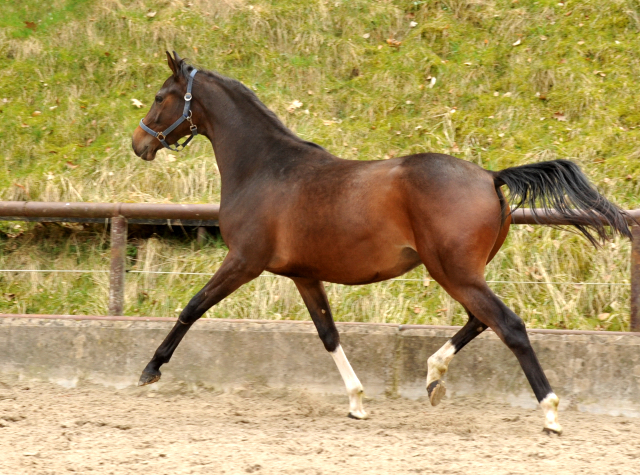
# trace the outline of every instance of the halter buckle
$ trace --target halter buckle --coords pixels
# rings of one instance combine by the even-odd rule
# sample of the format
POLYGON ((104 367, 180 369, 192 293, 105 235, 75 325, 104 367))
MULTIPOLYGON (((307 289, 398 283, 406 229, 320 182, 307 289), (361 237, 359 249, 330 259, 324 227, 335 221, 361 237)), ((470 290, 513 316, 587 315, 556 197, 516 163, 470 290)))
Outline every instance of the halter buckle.
POLYGON ((192 133, 193 134, 197 133, 197 126, 193 124, 190 126, 190 130, 192 133))
POLYGON ((157 136, 155 136, 159 139, 158 140, 162 142, 162 141, 166 140, 166 138, 162 132, 158 132, 157 136))
POLYGON ((185 101, 191 101, 192 97, 192 94, 189 92, 187 92, 184 97, 185 101))

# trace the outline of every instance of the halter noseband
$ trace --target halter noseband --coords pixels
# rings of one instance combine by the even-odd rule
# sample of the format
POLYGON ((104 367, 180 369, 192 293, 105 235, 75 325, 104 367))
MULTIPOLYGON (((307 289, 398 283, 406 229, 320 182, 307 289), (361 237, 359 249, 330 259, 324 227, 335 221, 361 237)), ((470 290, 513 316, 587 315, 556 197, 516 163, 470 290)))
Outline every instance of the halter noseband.
POLYGON ((197 126, 192 123, 192 111, 190 110, 192 97, 191 91, 194 77, 198 70, 194 68, 191 72, 188 80, 187 91, 184 97, 185 103, 183 115, 164 131, 160 132, 156 132, 144 124, 141 118, 139 125, 143 130, 157 138, 165 148, 178 152, 183 150, 198 133, 197 130, 197 126), (176 147, 172 148, 172 146, 166 143, 166 136, 176 129, 185 120, 189 121, 191 134, 183 143, 176 142, 176 147))

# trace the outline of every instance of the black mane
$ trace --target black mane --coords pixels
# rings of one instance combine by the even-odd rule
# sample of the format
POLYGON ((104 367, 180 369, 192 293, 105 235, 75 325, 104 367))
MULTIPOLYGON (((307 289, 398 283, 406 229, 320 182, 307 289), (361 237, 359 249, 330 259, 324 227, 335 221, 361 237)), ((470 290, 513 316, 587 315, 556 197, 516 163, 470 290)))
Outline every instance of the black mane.
MULTIPOLYGON (((312 142, 306 141, 299 137, 293 132, 278 118, 276 114, 267 107, 257 96, 252 90, 239 81, 225 76, 217 72, 198 68, 198 72, 215 81, 224 88, 234 97, 242 97, 257 108, 276 128, 286 135, 291 137, 308 145, 324 150, 324 148, 312 142)), ((186 79, 194 66, 190 65, 183 59, 180 65, 181 72, 186 79)))

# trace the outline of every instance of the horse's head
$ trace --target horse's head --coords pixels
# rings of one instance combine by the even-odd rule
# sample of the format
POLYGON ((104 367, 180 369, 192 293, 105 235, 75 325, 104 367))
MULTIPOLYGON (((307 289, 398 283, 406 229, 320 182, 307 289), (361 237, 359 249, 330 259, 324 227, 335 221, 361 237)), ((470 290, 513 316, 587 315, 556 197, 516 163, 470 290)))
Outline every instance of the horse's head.
MULTIPOLYGON (((153 104, 148 112, 134 132, 132 138, 132 146, 136 155, 145 160, 150 161, 154 159, 157 151, 165 146, 176 144, 180 138, 190 134, 195 135, 197 130, 191 119, 191 109, 183 119, 183 114, 186 110, 185 106, 191 99, 191 94, 186 93, 193 68, 189 66, 183 70, 183 61, 174 50, 173 58, 167 51, 168 64, 173 74, 165 81, 162 87, 157 93, 153 104), (166 130, 181 119, 182 117, 182 122, 169 132, 166 130)), ((188 143, 189 138, 183 145, 178 144, 179 150, 188 143)))

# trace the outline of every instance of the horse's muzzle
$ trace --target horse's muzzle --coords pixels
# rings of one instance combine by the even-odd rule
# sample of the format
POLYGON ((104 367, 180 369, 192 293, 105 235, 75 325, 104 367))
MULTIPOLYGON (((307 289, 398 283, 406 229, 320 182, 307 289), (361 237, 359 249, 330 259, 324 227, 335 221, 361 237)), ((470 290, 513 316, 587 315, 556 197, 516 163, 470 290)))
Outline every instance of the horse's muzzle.
POLYGON ((145 133, 138 127, 134 133, 132 139, 132 148, 135 154, 142 159, 146 161, 150 161, 154 160, 157 151, 157 147, 154 147, 150 136, 145 133))

